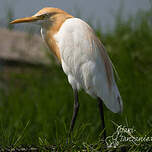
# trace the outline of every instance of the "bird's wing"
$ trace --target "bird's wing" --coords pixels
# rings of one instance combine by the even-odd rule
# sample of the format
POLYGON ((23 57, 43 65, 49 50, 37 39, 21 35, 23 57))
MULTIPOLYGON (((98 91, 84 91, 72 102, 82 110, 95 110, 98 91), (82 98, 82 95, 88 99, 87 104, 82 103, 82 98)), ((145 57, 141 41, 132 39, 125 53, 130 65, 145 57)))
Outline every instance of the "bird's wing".
POLYGON ((72 86, 75 80, 76 81, 82 86, 82 87, 86 92, 93 96, 101 98, 109 109, 114 112, 121 112, 122 110, 122 102, 116 83, 115 83, 113 71, 112 64, 109 57, 106 52, 104 47, 91 28, 88 24, 81 20, 76 18, 71 18, 73 19, 68 19, 61 27, 59 31, 55 36, 55 38, 59 47, 60 53, 62 60, 62 66, 64 71, 67 75, 69 77, 70 75, 74 81, 70 82, 72 86))
MULTIPOLYGON (((104 102, 107 107, 113 112, 122 112, 123 108, 123 104, 122 101, 117 85, 115 81, 114 74, 113 70, 115 70, 111 60, 110 59, 103 45, 100 40, 96 37, 93 31, 91 32, 92 42, 92 46, 93 44, 95 49, 96 48, 100 53, 101 54, 97 57, 97 61, 98 60, 102 61, 100 62, 103 66, 104 72, 102 72, 106 74, 101 74, 100 77, 95 77, 95 84, 98 89, 97 88, 97 93, 98 97, 100 97, 104 102), (102 83, 105 85, 101 85, 101 78, 102 80, 103 78, 102 83)), ((98 71, 100 71, 99 68, 98 69, 97 67, 98 71)))

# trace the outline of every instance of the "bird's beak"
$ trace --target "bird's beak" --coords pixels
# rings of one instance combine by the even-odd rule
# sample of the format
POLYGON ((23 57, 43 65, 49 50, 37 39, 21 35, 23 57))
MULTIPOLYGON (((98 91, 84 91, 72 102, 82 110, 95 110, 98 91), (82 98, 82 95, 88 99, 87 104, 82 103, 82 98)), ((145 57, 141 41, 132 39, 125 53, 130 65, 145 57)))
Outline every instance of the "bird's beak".
POLYGON ((42 19, 38 16, 30 16, 32 17, 28 17, 17 19, 9 23, 11 24, 24 23, 28 22, 32 22, 42 19))

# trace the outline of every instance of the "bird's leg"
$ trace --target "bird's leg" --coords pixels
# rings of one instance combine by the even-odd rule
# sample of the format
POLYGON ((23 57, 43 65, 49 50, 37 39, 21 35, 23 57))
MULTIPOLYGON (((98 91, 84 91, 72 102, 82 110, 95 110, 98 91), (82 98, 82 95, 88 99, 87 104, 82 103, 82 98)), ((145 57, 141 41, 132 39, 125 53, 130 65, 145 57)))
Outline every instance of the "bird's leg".
POLYGON ((103 102, 99 97, 98 99, 98 103, 100 114, 102 124, 103 136, 104 142, 106 138, 105 122, 104 119, 103 103, 103 102))
POLYGON ((79 108, 78 94, 78 92, 75 88, 75 90, 73 90, 74 94, 74 105, 73 114, 70 126, 69 135, 68 133, 68 138, 72 137, 71 136, 71 133, 73 130, 75 123, 78 112, 79 108))

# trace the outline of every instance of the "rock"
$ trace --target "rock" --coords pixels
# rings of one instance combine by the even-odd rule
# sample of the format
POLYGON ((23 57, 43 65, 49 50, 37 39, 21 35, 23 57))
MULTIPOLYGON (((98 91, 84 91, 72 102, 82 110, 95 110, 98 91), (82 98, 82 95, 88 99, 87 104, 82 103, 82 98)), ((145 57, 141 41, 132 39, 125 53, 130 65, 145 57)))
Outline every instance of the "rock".
POLYGON ((51 63, 50 60, 50 58, 48 52, 46 51, 47 49, 41 37, 37 34, 33 34, 17 31, 10 31, 6 29, 2 28, 0 30, 0 59, 4 60, 13 61, 19 61, 34 64, 43 64, 47 65, 51 63))

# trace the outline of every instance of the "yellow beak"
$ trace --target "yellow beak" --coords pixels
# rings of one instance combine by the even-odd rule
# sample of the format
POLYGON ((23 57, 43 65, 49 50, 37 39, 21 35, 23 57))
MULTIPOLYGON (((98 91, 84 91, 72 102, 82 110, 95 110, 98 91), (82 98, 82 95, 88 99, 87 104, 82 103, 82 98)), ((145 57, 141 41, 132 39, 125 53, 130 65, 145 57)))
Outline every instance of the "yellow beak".
POLYGON ((17 19, 9 23, 12 24, 22 23, 29 22, 33 22, 41 19, 37 16, 30 16, 32 17, 28 17, 17 19))

